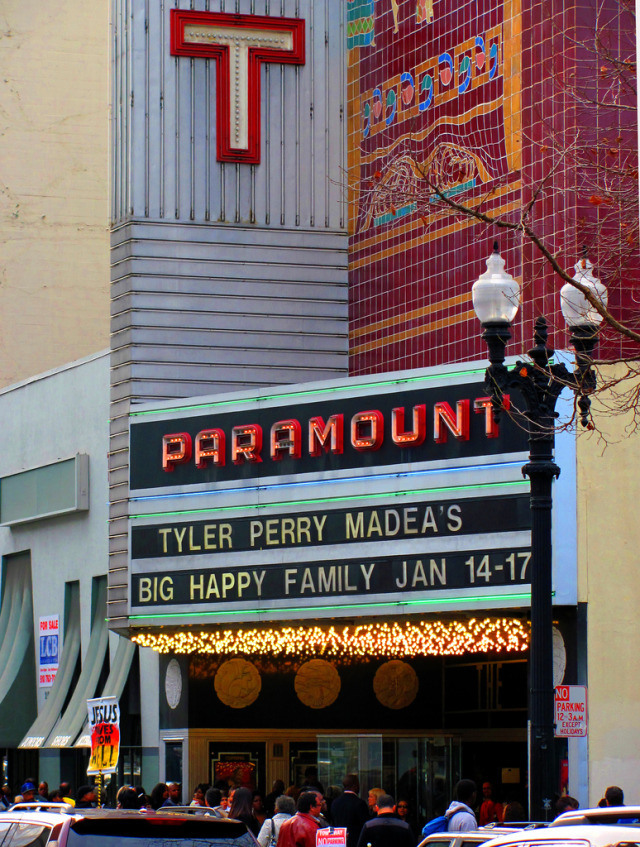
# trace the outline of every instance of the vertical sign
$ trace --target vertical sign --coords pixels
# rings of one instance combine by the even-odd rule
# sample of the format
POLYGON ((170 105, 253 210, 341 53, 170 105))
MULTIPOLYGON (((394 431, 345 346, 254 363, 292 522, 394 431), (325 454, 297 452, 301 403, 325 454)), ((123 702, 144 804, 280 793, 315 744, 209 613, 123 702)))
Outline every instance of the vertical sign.
POLYGON ((55 679, 59 663, 60 644, 59 629, 59 614, 39 618, 39 687, 51 687, 55 679))
POLYGON ((585 686, 576 686, 560 685, 555 688, 555 737, 583 737, 587 735, 587 690, 585 686))
POLYGON ((104 697, 87 700, 89 726, 91 741, 91 757, 87 771, 87 775, 93 775, 116 772, 119 752, 120 735, 119 730, 120 712, 117 697, 104 697))

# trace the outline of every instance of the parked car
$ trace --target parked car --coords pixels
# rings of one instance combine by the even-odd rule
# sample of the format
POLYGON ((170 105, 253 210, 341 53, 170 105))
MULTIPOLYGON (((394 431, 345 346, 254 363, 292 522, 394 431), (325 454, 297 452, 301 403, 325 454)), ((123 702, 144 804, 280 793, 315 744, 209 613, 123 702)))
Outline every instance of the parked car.
POLYGON ((640 826, 610 825, 604 824, 600 826, 588 825, 581 825, 554 827, 550 826, 544 828, 529 830, 523 830, 507 835, 503 835, 487 843, 487 847, 640 847, 640 826))
POLYGON ((198 847, 257 847, 256 839, 243 822, 201 814, 197 815, 180 813, 158 815, 153 811, 88 809, 63 811, 45 804, 38 810, 38 804, 30 804, 26 810, 23 804, 19 804, 0 814, 0 847, 88 847, 198 847))
POLYGON ((601 825, 626 824, 631 825, 640 824, 640 806, 626 806, 612 807, 601 807, 589 809, 568 811, 562 814, 552 822, 549 826, 601 825))
MULTIPOLYGON (((464 832, 443 832, 430 834, 420 841, 418 847, 476 847, 495 838, 501 834, 505 834, 515 831, 513 827, 498 824, 464 832)), ((519 826, 526 826, 526 823, 519 826)))

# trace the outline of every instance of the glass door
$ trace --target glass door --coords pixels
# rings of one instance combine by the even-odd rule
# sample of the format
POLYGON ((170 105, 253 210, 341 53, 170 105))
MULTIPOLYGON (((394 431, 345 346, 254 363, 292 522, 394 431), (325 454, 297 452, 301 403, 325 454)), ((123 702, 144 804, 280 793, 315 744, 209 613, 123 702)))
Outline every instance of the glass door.
POLYGON ((365 800, 370 788, 381 787, 395 798, 408 802, 410 823, 418 833, 427 820, 444 813, 451 799, 454 785, 460 777, 461 755, 461 739, 452 736, 410 737, 371 735, 319 735, 318 740, 318 775, 326 790, 331 785, 341 785, 343 777, 348 773, 357 773, 360 779, 361 795, 365 800))
POLYGON ((318 777, 324 787, 335 785, 341 786, 344 776, 349 773, 355 773, 359 775, 362 796, 366 799, 369 790, 382 784, 382 735, 320 735, 317 740, 318 746, 318 777))

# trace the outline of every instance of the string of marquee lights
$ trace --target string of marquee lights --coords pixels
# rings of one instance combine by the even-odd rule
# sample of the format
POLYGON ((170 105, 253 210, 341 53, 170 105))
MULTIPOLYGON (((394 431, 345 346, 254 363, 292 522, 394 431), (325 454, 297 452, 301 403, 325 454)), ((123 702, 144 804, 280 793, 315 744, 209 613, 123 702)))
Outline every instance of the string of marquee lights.
POLYGON ((303 626, 284 626, 280 628, 261 628, 207 631, 180 630, 172 632, 138 633, 132 640, 159 653, 224 655, 242 656, 299 657, 341 659, 361 657, 374 658, 407 658, 425 656, 462 655, 472 653, 496 653, 525 652, 529 647, 530 627, 529 622, 515 618, 486 618, 466 620, 375 623, 340 627, 303 626))

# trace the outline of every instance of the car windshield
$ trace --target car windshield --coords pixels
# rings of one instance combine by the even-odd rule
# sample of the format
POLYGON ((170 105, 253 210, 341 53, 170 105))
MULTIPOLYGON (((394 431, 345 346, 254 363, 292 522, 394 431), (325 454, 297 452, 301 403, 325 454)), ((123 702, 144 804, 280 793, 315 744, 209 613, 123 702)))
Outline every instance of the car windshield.
POLYGON ((256 843, 244 824, 236 824, 218 821, 213 825, 213 820, 173 818, 168 815, 161 818, 156 817, 97 819, 86 818, 74 823, 70 830, 67 845, 71 847, 255 847, 256 843))

